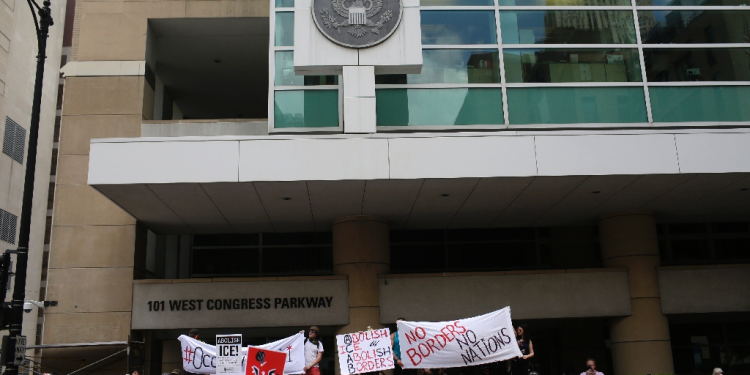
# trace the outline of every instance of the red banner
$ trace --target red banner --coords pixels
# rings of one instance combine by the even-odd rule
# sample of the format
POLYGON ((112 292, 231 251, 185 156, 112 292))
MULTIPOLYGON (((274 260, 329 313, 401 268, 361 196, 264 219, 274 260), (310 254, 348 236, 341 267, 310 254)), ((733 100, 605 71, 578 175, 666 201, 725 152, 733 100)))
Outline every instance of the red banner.
POLYGON ((247 353, 246 375, 283 375, 284 368, 287 354, 284 352, 262 349, 250 346, 247 353))

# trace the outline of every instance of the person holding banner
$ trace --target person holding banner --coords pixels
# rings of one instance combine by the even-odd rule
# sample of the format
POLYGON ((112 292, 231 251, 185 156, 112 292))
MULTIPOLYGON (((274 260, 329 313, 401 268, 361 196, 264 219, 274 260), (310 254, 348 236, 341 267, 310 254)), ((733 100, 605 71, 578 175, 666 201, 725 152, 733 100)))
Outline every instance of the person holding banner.
POLYGON ((516 327, 516 337, 518 346, 522 354, 523 355, 514 361, 512 375, 527 375, 530 371, 530 360, 534 355, 533 343, 526 337, 524 328, 521 326, 516 327))
POLYGON ((308 339, 305 339, 304 344, 305 368, 304 366, 305 375, 320 375, 319 363, 321 362, 324 350, 323 345, 319 338, 319 328, 316 326, 310 326, 308 333, 308 339))
POLYGON ((407 372, 402 369, 404 365, 401 359, 402 357, 401 349, 399 340, 398 329, 398 321, 404 321, 403 317, 396 320, 397 327, 391 335, 391 342, 393 353, 393 357, 395 366, 393 371, 394 375, 403 375, 407 372))

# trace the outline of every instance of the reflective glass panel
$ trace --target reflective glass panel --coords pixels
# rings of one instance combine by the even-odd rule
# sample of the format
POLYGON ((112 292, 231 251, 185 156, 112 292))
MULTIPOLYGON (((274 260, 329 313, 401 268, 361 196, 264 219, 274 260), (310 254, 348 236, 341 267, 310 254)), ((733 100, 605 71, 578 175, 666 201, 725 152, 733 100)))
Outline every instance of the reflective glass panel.
POLYGON ((589 49, 574 50, 570 49, 503 49, 506 77, 506 81, 510 83, 529 82, 642 82, 638 53, 637 49, 609 49, 605 50, 589 49))
POLYGON ((274 128, 331 127, 339 127, 338 104, 338 90, 314 90, 306 91, 300 90, 298 91, 275 91, 274 110, 274 128))
POLYGON ((275 46, 294 46, 294 12, 276 12, 275 29, 275 46))
POLYGON ((642 6, 697 6, 701 5, 706 6, 738 6, 747 4, 747 0, 637 0, 637 5, 642 6))
POLYGON ((500 83, 500 76, 498 50, 443 49, 445 50, 423 50, 423 65, 421 74, 395 75, 377 75, 376 84, 437 83, 500 83))
POLYGON ((478 125, 482 124, 497 125, 504 125, 502 105, 502 93, 500 88, 458 88, 454 89, 382 89, 376 90, 377 126, 451 125, 478 125))
POLYGON ((653 118, 655 122, 680 122, 703 121, 750 121, 750 86, 727 86, 655 87, 651 86, 649 90, 653 118))
POLYGON ((631 4, 630 0, 499 0, 499 5, 502 6, 630 6, 631 4))
POLYGON ((565 124, 588 123, 622 123, 647 122, 644 92, 642 87, 589 87, 579 88, 562 87, 558 88, 507 88, 510 124, 565 124))
POLYGON ((324 75, 316 76, 304 76, 296 75, 294 71, 294 61, 293 63, 294 52, 291 51, 275 52, 275 73, 274 82, 275 86, 306 86, 329 85, 336 85, 338 76, 328 76, 324 75))
POLYGON ((641 26, 641 36, 643 43, 673 43, 677 44, 690 43, 748 43, 750 35, 746 28, 750 20, 750 12, 737 10, 725 11, 699 11, 693 10, 687 11, 669 10, 649 11, 638 11, 639 22, 641 26))
POLYGON ((420 6, 493 6, 494 4, 493 0, 420 0, 420 6))
POLYGON ((635 32, 632 11, 611 11, 597 10, 591 11, 563 10, 561 11, 500 11, 502 38, 504 44, 623 44, 636 43, 635 32))
POLYGON ((726 48, 650 49, 644 48, 644 58, 648 81, 653 82, 680 81, 750 81, 750 66, 749 61, 750 49, 744 48, 726 48))
POLYGON ((421 16, 422 43, 427 45, 434 44, 497 44, 494 11, 430 11, 424 10, 420 12, 421 16))
POLYGON ((282 7, 294 7, 294 0, 275 0, 275 5, 277 8, 282 7))

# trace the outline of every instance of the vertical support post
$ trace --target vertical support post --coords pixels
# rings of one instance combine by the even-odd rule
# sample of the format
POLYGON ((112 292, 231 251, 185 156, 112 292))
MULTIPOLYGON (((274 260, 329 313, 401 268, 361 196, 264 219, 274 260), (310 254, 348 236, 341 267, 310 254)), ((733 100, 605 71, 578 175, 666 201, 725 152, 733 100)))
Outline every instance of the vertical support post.
POLYGON ((656 222, 651 212, 628 212, 599 217, 599 228, 602 259, 605 267, 620 268, 628 268, 628 273, 632 310, 632 316, 613 319, 610 324, 610 335, 612 343, 612 352, 615 375, 648 374, 672 374, 674 370, 668 320, 662 313, 657 268, 660 263, 656 222))

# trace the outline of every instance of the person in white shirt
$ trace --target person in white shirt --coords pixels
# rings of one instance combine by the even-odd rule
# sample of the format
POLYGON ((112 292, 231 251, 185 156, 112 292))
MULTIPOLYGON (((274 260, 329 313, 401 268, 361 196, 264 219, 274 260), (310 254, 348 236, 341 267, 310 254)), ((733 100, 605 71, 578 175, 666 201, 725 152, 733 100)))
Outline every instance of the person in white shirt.
POLYGON ((308 337, 304 342, 305 369, 305 375, 320 375, 319 364, 321 361, 324 350, 323 345, 319 338, 319 330, 317 326, 313 326, 309 328, 308 337))
POLYGON ((580 375, 605 375, 601 372, 596 371, 596 363, 594 359, 589 358, 586 362, 587 367, 587 371, 581 373, 580 375))

